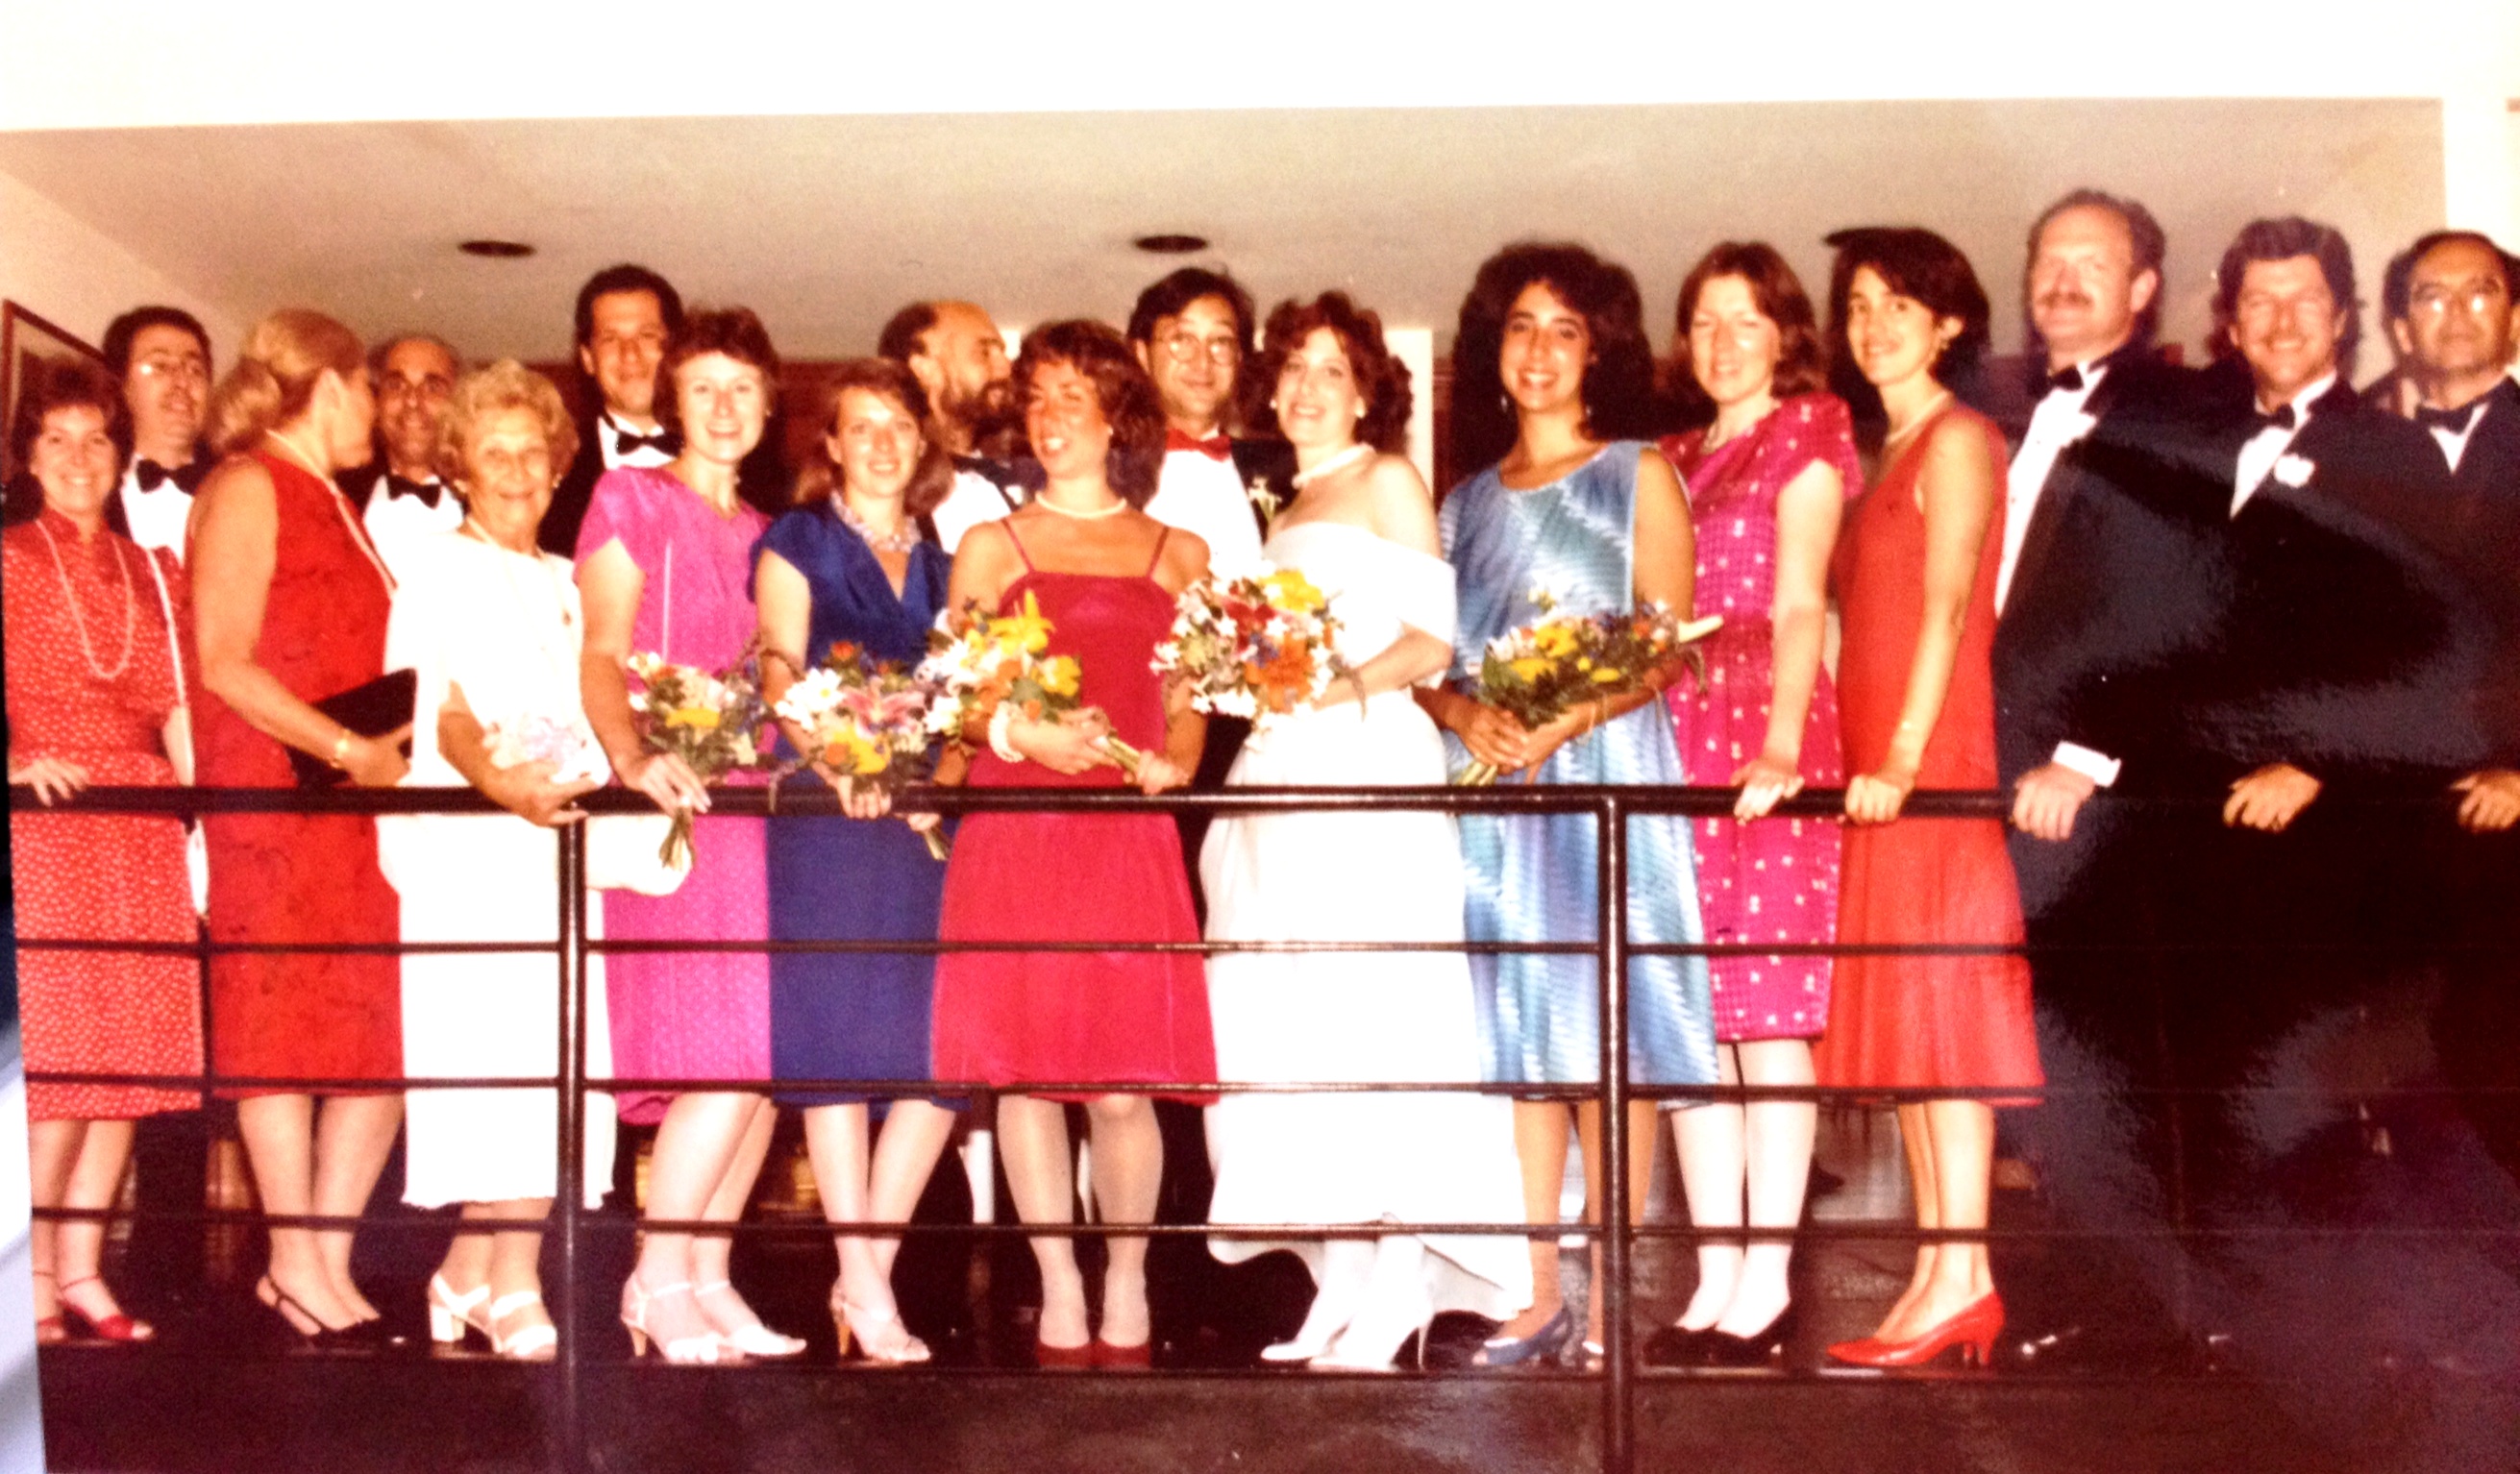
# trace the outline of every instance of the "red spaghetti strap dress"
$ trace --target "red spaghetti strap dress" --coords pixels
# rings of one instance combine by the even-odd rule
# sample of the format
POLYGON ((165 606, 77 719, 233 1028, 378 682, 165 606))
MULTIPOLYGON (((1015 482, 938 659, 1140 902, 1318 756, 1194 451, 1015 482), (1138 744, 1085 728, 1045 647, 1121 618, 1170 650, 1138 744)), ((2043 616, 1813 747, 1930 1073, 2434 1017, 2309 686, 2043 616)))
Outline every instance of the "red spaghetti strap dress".
MULTIPOLYGON (((2017 955, 1838 957, 1828 1028, 1814 1053, 1822 1086, 1992 1088, 2042 1085, 2026 960, 2017 955)), ((1923 448, 1939 424, 1922 429, 1852 510, 1833 568, 1843 624, 1838 687, 1845 772, 1851 776, 1878 770, 1896 732, 1922 617, 1926 527, 1915 494, 1923 448)), ((2002 825, 1995 819, 1900 819, 1884 826, 1845 826, 1838 938, 1844 944, 2021 944, 2024 928, 2002 825)), ((1994 585, 2002 542, 2000 500, 1969 599, 1950 687, 1918 773, 1916 789, 1992 789, 1997 781, 1991 667, 1994 585)), ((1992 423, 1962 407, 1946 410, 1983 432, 1994 467, 2005 465, 2004 444, 1992 423)))
MULTIPOLYGON (((1209 1082, 1215 1078, 1215 1056, 1203 965, 1197 954, 1107 952, 948 952, 938 958, 933 1004, 934 1076, 1015 1091, 1032 1082, 1209 1082)), ((971 815, 960 825, 945 881, 939 934, 945 941, 1196 942, 1199 938, 1175 824, 1162 814, 995 813, 971 815)), ((1115 736, 1145 751, 1161 751, 1165 725, 1162 690, 1149 662, 1175 618, 1175 600, 1148 574, 1135 577, 1048 572, 1030 567, 1002 597, 1001 609, 1012 609, 1030 593, 1053 627, 1049 650, 1079 661, 1082 702, 1107 713, 1115 736)), ((1118 787, 1126 783, 1118 769, 1102 765, 1072 776, 977 752, 968 781, 972 786, 1118 787)), ((1089 1099, 1089 1094, 1045 1091, 1053 1098, 1089 1099)))
MULTIPOLYGON (((388 1080, 401 1074, 400 961, 394 954, 219 954, 211 960, 211 1055, 215 1072, 231 1076, 320 1077, 348 1083, 319 1088, 317 1094, 375 1094, 355 1082, 388 1080)), ((390 580, 340 492, 288 459, 255 453, 274 485, 277 514, 273 571, 253 659, 298 697, 312 701, 351 689, 381 675, 390 603, 390 580)), ((363 815, 212 814, 205 821, 210 875, 208 929, 214 943, 389 944, 399 941, 399 898, 378 868, 375 821, 363 815)), ((208 786, 294 786, 287 751, 204 689, 198 697, 196 744, 198 781, 208 786)), ((293 1092, 292 1087, 225 1089, 233 1096, 293 1092)))

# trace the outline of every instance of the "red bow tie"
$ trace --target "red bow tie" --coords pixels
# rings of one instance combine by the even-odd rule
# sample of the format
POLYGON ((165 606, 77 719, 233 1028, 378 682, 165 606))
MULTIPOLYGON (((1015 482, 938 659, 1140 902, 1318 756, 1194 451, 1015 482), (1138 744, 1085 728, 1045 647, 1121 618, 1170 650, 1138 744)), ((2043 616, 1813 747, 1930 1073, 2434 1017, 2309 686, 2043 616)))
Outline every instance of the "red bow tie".
POLYGON ((1230 459, 1232 443, 1228 436, 1220 434, 1202 439, 1191 437, 1177 428, 1167 426, 1166 451, 1195 451, 1221 463, 1230 459))

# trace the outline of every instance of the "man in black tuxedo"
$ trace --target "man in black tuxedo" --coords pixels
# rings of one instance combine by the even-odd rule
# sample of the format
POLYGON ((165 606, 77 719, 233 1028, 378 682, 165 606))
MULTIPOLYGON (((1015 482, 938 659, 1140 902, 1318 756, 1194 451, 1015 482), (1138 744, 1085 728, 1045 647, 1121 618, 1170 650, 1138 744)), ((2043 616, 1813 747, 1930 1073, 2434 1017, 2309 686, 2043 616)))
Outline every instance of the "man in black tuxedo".
POLYGON ((680 448, 678 438, 662 427, 655 415, 656 372, 683 320, 682 297, 664 278, 642 266, 624 263, 598 272, 582 286, 575 304, 574 353, 583 379, 601 399, 597 414, 578 424, 578 453, 559 483, 539 533, 542 548, 571 558, 596 481, 607 471, 623 466, 655 467, 669 463, 680 448))
POLYGON ((1003 335, 986 310, 967 301, 937 300, 913 303, 897 311, 878 335, 878 355, 903 365, 918 379, 931 405, 929 434, 952 455, 956 475, 947 497, 927 515, 927 530, 950 556, 969 527, 1007 515, 1028 495, 1013 466, 1021 421, 1012 401, 1012 367, 1003 335))
POLYGON ((2411 909, 2446 784, 2479 761, 2487 744, 2477 694, 2493 648, 2492 631, 2457 566, 2458 520, 2442 457, 2421 428, 2364 405, 2349 381, 2358 328, 2351 252, 2333 228, 2289 216, 2247 225, 2224 256, 2215 298, 2218 348, 2248 369, 2252 398, 2223 425, 2228 510, 2221 556, 2222 606, 2198 657, 2166 682, 2179 708, 2178 735, 2198 788, 2222 792, 2221 825, 2192 819, 2164 862, 2179 873, 2178 934, 2208 946, 2164 992, 2178 1084, 2201 1092, 2182 1101, 2186 1193, 2198 1228, 2241 1231, 2191 1245, 2199 1319, 2235 1335, 2244 1354, 2321 1371, 2388 1356, 2436 1355, 2457 1328, 2458 1266, 2499 1273, 2460 1250, 2353 1234, 2365 1226, 2404 1228, 2428 1196, 2382 1133, 2392 1102, 2357 1098, 2367 1086, 2393 1082, 2371 1027, 2401 1009, 2408 971, 2441 908, 2411 909))
POLYGON ((180 307, 148 304, 121 314, 109 325, 102 347, 108 370, 121 380, 131 435, 123 479, 105 509, 109 526, 147 548, 164 548, 182 560, 192 495, 214 462, 202 440, 212 378, 209 335, 198 320, 180 307))
MULTIPOLYGON (((2210 628, 2217 599, 2212 567, 2225 493, 2198 455, 2188 415, 2194 376, 2164 363, 2151 347, 2166 239, 2141 203, 2078 189, 2046 209, 2030 229, 2023 295, 2042 381, 2008 469, 1994 659, 2000 776, 2014 796, 2011 851, 2020 885, 2045 1061, 2056 1095, 2028 1118, 2051 1209, 2078 1228, 2159 1228, 2158 1205, 2127 1187, 2167 1171, 2169 1129, 2157 1089, 2168 1083, 2159 1045, 2152 917, 2162 833, 2145 807, 2088 803, 2099 787, 2147 796, 2175 783, 2177 769, 2158 760, 2167 723, 2154 675, 2210 628)), ((2121 1356, 2132 1342, 2157 1339, 2157 1308, 2123 1291, 2126 1279, 2165 1286, 2171 1267, 2155 1241, 2136 1236, 2086 1261, 2106 1274, 2107 1293, 2057 1283, 2061 1305, 2016 1296, 2025 1349, 2051 1358, 2068 1344, 2084 1356, 2121 1356)))
POLYGON ((436 473, 438 442, 459 370, 459 354, 443 339, 429 334, 406 334, 382 340, 369 355, 378 408, 374 432, 378 453, 367 466, 346 472, 338 479, 343 493, 361 510, 364 525, 390 571, 403 575, 414 540, 454 530, 463 523, 464 506, 436 473))

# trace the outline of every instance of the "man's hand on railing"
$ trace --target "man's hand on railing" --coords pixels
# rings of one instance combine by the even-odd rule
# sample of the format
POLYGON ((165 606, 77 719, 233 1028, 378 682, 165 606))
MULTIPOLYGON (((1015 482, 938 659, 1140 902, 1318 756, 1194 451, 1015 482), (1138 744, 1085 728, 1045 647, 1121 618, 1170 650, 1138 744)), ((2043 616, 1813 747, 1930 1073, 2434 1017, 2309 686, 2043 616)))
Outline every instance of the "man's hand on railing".
POLYGON ((2025 774, 2016 784, 2011 820, 2019 830, 2041 840, 2061 843, 2069 838, 2080 810, 2097 788, 2091 777, 2051 761, 2025 774))
POLYGON ((2233 782, 2222 816, 2227 826, 2247 826, 2270 832, 2281 832, 2318 797, 2322 785, 2318 779, 2287 762, 2265 765, 2233 782))
POLYGON ((14 785, 22 784, 32 788, 40 802, 47 806, 72 796, 91 782, 87 773, 81 766, 64 759, 39 757, 21 764, 12 764, 9 769, 9 782, 14 785))
POLYGON ((2520 773, 2509 769, 2487 769, 2464 777, 2452 784, 2453 791, 2464 793, 2457 812, 2458 823, 2473 832, 2499 832, 2520 822, 2520 773))

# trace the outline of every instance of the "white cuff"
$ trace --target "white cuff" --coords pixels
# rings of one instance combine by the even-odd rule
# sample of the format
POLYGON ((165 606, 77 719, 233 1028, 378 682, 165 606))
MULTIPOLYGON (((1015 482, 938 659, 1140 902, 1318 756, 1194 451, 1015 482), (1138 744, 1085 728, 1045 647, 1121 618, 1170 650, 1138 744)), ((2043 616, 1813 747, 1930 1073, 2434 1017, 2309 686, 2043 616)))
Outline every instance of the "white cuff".
POLYGON ((2097 751, 2069 741, 2059 741, 2050 760, 2055 764, 2087 778, 2099 787, 2108 787, 2114 784, 2122 769, 2122 761, 2097 751))

